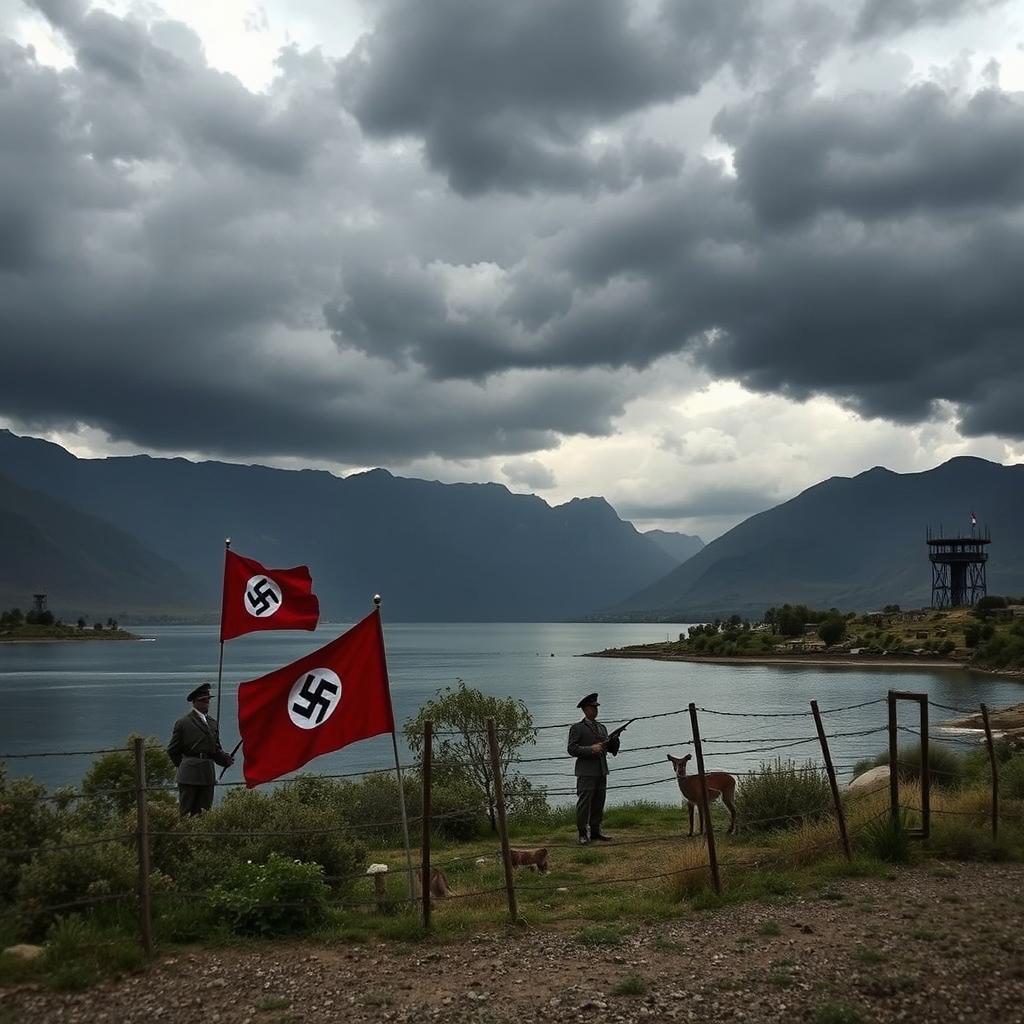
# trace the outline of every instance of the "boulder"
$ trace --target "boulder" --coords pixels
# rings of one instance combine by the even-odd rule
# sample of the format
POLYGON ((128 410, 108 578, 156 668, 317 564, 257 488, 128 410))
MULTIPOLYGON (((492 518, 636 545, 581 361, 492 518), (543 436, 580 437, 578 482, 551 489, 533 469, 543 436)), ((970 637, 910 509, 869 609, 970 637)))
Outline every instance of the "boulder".
POLYGON ((45 951, 42 946, 27 944, 19 944, 3 949, 3 955, 26 961, 31 961, 39 958, 43 956, 45 951))
POLYGON ((847 791, 853 793, 867 793, 888 787, 890 778, 890 770, 888 765, 882 765, 871 769, 855 778, 848 784, 847 791))

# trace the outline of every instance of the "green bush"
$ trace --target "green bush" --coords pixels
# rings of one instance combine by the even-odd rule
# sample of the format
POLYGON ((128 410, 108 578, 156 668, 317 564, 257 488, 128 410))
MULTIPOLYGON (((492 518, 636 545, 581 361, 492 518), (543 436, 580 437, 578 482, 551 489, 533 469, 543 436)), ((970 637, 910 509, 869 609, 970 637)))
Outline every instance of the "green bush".
POLYGON ((1006 761, 1002 766, 1000 772, 1000 795, 1010 799, 1024 800, 1024 753, 1017 753, 1006 761))
POLYGON ((794 827, 817 820, 831 811, 832 803, 829 783, 823 772, 814 770, 815 766, 810 760, 803 765, 779 758, 772 762, 763 762, 757 772, 745 777, 737 790, 736 803, 739 823, 745 831, 762 832, 794 827))
MULTIPOLYGON (((15 908, 23 933, 30 938, 38 938, 57 917, 87 910, 91 904, 74 905, 79 900, 135 892, 137 877, 137 861, 133 850, 124 841, 48 850, 37 854, 23 869, 15 893, 15 908)), ((60 841, 67 843, 87 842, 94 837, 87 834, 71 832, 61 836, 60 841)))
MULTIPOLYGON (((129 748, 137 736, 133 734, 127 738, 124 751, 117 751, 98 757, 83 777, 81 788, 89 799, 90 809, 93 817, 108 817, 134 810, 136 803, 136 773, 134 757, 129 748)), ((157 737, 150 737, 145 741, 144 760, 147 786, 167 785, 175 780, 175 769, 157 737)), ((172 791, 158 791, 148 793, 149 802, 175 803, 176 799, 172 791)))
POLYGON ((906 814, 901 811, 898 820, 894 820, 890 814, 885 813, 870 821, 854 838, 856 847, 870 856, 890 863, 905 864, 910 862, 912 853, 912 843, 907 828, 906 814))
POLYGON ((207 869, 216 870, 227 862, 252 862, 260 866, 275 855, 291 860, 300 860, 321 865, 335 887, 344 890, 352 885, 351 876, 362 866, 365 854, 362 837, 349 834, 331 806, 304 802, 289 785, 269 792, 234 790, 216 807, 185 827, 192 832, 190 866, 179 873, 179 880, 189 885, 189 879, 199 874, 201 881, 209 876, 207 869))
MULTIPOLYGON (((928 761, 931 784, 937 788, 960 788, 968 774, 967 765, 964 758, 948 747, 930 741, 928 748, 928 761)), ((921 745, 918 743, 908 747, 899 748, 898 753, 899 776, 902 781, 911 782, 918 781, 920 777, 921 753, 921 745)), ((876 767, 889 764, 889 752, 887 748, 872 759, 867 767, 876 767)), ((861 761, 857 767, 861 767, 865 762, 861 761)))
MULTIPOLYGON (((55 840, 59 832, 59 817, 55 805, 42 799, 46 794, 46 788, 30 778, 11 780, 7 777, 6 766, 0 761, 0 848, 7 850, 29 850, 55 840)), ((23 870, 30 861, 31 853, 0 856, 0 905, 9 903, 13 898, 23 870)))
POLYGON ((265 864, 236 864, 227 872, 219 883, 210 890, 207 899, 216 919, 223 920, 236 934, 270 936, 304 931, 322 922, 326 915, 328 889, 321 864, 305 863, 272 853, 265 864))

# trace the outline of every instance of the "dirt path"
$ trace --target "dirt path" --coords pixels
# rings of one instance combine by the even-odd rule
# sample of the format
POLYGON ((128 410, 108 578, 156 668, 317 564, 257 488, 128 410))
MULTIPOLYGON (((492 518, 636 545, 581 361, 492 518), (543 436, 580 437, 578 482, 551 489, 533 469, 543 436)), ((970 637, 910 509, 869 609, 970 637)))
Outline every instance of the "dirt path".
POLYGON ((591 925, 559 933, 524 929, 511 938, 503 932, 452 945, 314 946, 282 943, 254 949, 222 950, 165 957, 147 972, 74 995, 24 989, 0 994, 0 1021, 103 1024, 325 1024, 329 1022, 454 1022, 681 1021, 805 1021, 821 1024, 884 1022, 1024 1022, 1024 865, 932 865, 881 879, 848 880, 813 896, 774 905, 750 904, 639 927, 615 944, 601 944, 591 925), (632 977, 637 994, 615 994, 615 988, 632 977))

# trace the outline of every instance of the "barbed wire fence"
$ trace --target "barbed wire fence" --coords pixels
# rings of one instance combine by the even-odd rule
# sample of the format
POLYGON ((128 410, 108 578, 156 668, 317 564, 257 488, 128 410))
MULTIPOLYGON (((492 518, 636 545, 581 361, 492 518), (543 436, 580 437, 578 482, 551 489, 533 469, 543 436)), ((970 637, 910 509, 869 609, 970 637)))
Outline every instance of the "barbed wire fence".
MULTIPOLYGON (((930 775, 944 773, 928 763, 928 707, 968 716, 980 713, 991 770, 991 801, 988 812, 942 810, 937 813, 990 820, 993 839, 999 838, 999 768, 986 704, 974 709, 931 702, 925 694, 890 691, 887 697, 822 709, 812 700, 808 712, 738 712, 696 706, 633 718, 633 722, 689 715, 691 740, 630 747, 636 753, 691 747, 697 770, 682 783, 673 772, 651 780, 629 781, 627 773, 663 765, 667 758, 614 767, 607 791, 634 791, 657 785, 678 784, 683 800, 698 807, 705 831, 699 837, 705 860, 701 864, 587 880, 587 886, 637 883, 707 873, 713 892, 723 892, 722 871, 750 870, 773 862, 773 855, 719 859, 710 804, 719 795, 707 779, 705 746, 714 758, 759 755, 780 757, 817 741, 822 763, 788 764, 792 772, 825 774, 830 787, 835 835, 800 852, 833 847, 848 860, 853 857, 853 840, 882 816, 889 815, 895 828, 910 815, 919 818, 922 824, 910 834, 927 839, 930 819, 930 775), (884 734, 889 736, 889 807, 849 828, 845 809, 874 792, 840 794, 836 773, 854 766, 833 763, 829 742, 884 734), (889 722, 876 727, 826 731, 824 718, 886 703, 889 722), (700 738, 700 715, 714 719, 761 719, 769 732, 700 738), (920 778, 922 807, 911 807, 901 802, 899 788, 904 769, 920 778), (920 728, 898 725, 896 707, 900 700, 914 701, 920 706, 920 728), (919 764, 909 764, 897 749, 900 734, 917 737, 921 748, 919 764), (802 720, 814 719, 814 735, 777 727, 779 720, 802 720)), ((150 828, 150 798, 176 790, 176 785, 149 782, 144 758, 150 746, 137 736, 129 747, 135 777, 134 786, 68 789, 30 797, 35 801, 64 803, 114 797, 135 803, 135 828, 63 842, 0 848, 0 859, 25 862, 50 852, 84 850, 110 844, 134 847, 138 868, 136 888, 113 892, 94 892, 52 904, 30 907, 37 916, 117 904, 132 907, 137 915, 140 944, 149 956, 155 949, 153 901, 184 894, 153 892, 151 858, 154 841, 198 844, 267 837, 347 836, 397 827, 401 821, 347 821, 332 828, 211 830, 150 828)), ((443 872, 483 858, 470 855, 435 862, 431 847, 432 832, 448 820, 480 814, 479 803, 433 813, 433 769, 466 767, 468 762, 450 758, 432 759, 432 738, 453 734, 425 724, 420 760, 400 767, 419 769, 423 812, 407 819, 420 828, 419 898, 424 928, 431 928, 432 903, 441 896, 454 901, 505 894, 510 918, 518 921, 517 893, 554 895, 561 887, 550 883, 516 881, 495 723, 488 719, 486 730, 494 782, 503 884, 458 892, 432 893, 435 868, 443 872)), ((327 884, 348 889, 354 896, 329 903, 338 910, 385 910, 410 899, 388 897, 383 878, 363 870, 323 875, 327 884), (364 899, 357 892, 360 883, 374 886, 364 899)), ((125 753, 123 746, 91 750, 0 753, 0 761, 125 753)), ((741 826, 800 824, 822 818, 820 804, 771 818, 742 820, 741 826)), ((680 843, 682 831, 617 839, 616 847, 662 846, 680 843)), ((346 780, 391 774, 392 768, 311 776, 323 780, 346 780)), ((565 755, 512 758, 516 766, 568 761, 565 755)), ((578 846, 522 837, 519 846, 544 844, 547 850, 576 850, 578 846)), ((544 786, 545 797, 575 796, 576 789, 544 786)), ((569 771, 530 771, 532 778, 571 778, 569 771)), ((534 733, 570 727, 568 722, 532 726, 534 733)), ((727 772, 738 779, 762 774, 757 769, 727 772)), ((976 741, 944 735, 942 742, 977 745, 976 741)), ((304 906, 310 901, 274 901, 273 907, 304 906)), ((1024 820, 1024 815, 1009 815, 1009 820, 1024 820)), ((235 781, 228 788, 246 785, 235 781)))

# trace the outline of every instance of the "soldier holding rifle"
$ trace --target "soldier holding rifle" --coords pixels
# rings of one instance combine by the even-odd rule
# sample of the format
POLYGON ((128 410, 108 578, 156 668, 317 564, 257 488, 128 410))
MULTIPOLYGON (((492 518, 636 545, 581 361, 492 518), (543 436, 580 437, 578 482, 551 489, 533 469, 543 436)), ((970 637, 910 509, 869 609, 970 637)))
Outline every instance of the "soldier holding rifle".
POLYGON ((585 845, 592 841, 611 841, 601 828, 606 795, 608 769, 607 754, 617 755, 620 748, 619 736, 629 722, 609 733, 605 726, 596 720, 599 706, 597 692, 583 698, 577 706, 583 711, 584 718, 571 726, 568 737, 568 754, 576 758, 575 771, 577 782, 577 814, 578 844, 585 845))

